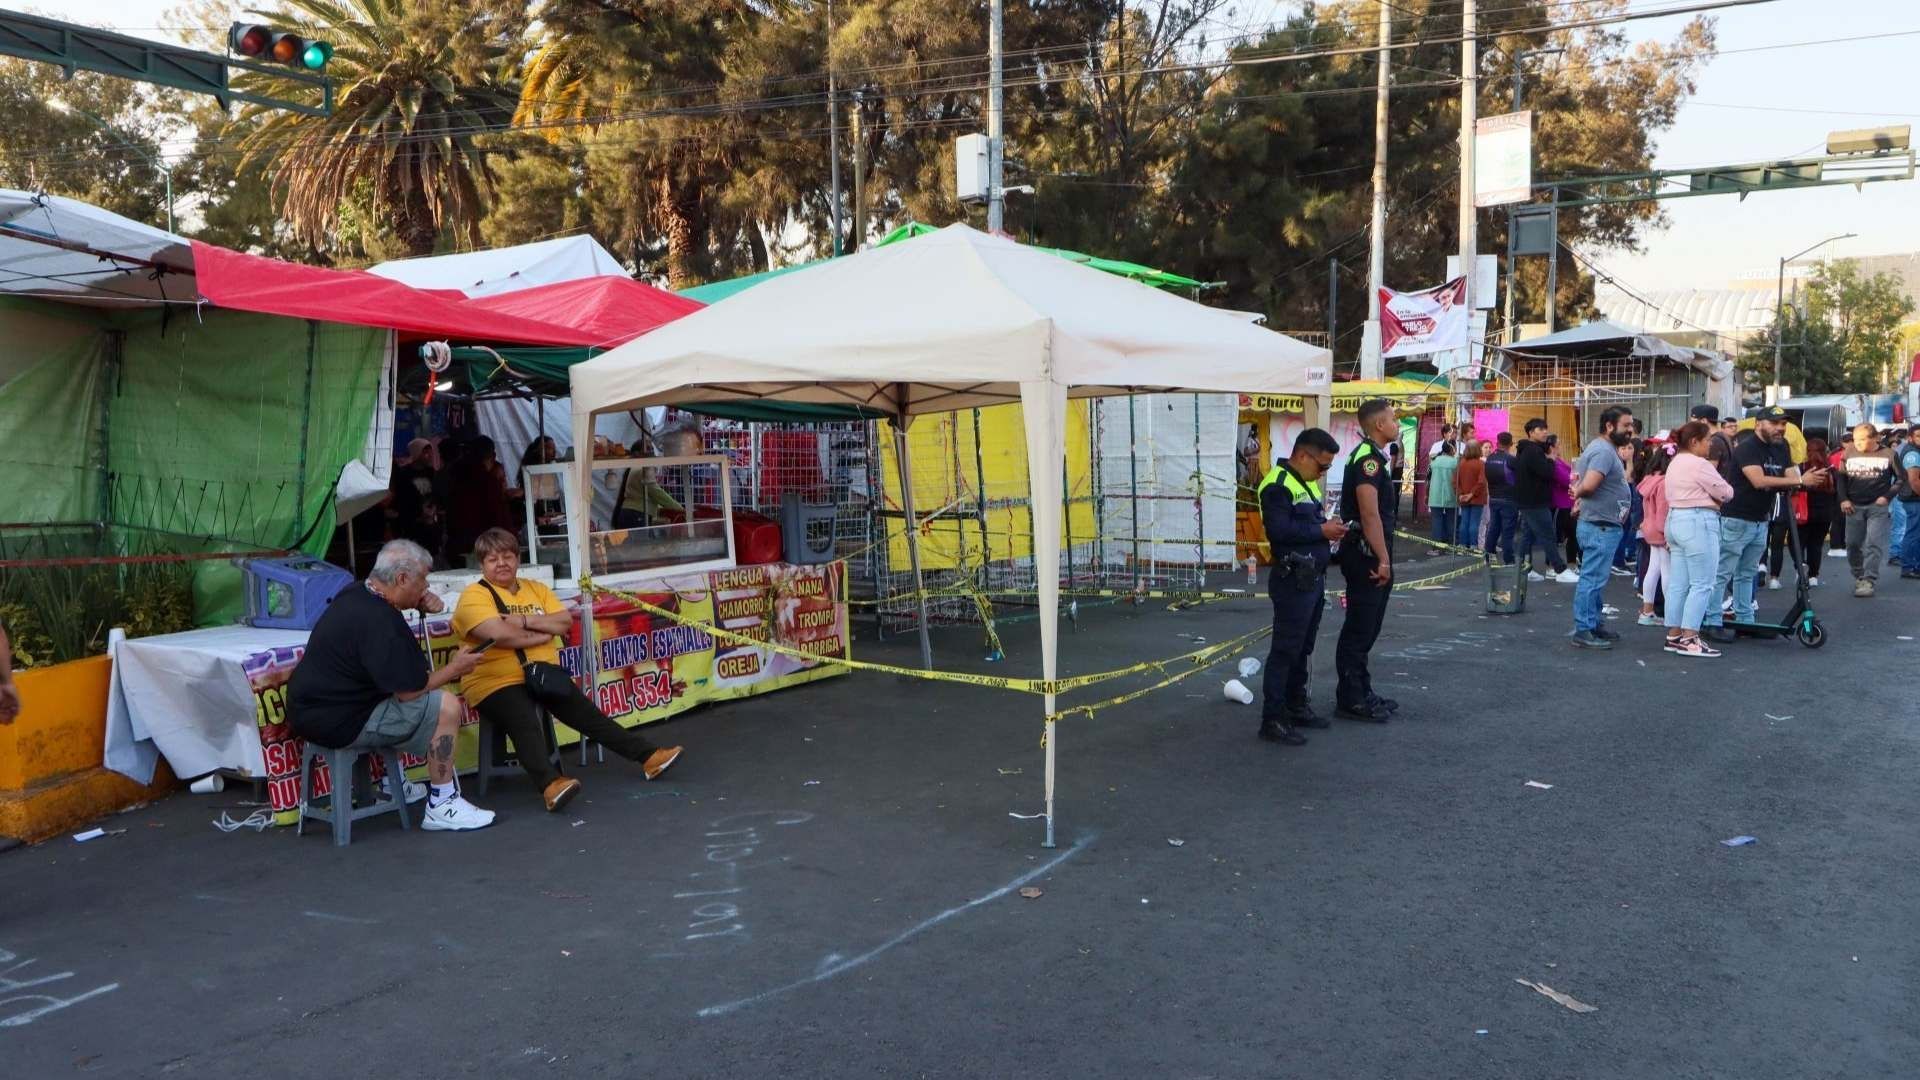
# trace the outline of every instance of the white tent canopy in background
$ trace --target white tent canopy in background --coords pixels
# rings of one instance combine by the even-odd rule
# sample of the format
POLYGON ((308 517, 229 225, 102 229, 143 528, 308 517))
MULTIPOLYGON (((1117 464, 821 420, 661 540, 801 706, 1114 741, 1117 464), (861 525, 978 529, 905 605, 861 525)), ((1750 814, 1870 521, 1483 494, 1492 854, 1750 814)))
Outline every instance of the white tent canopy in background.
POLYGON ((388 261, 369 268, 369 272, 416 288, 460 290, 470 297, 490 296, 537 286, 603 275, 629 276, 627 270, 590 236, 578 235, 489 250, 388 261))
MULTIPOLYGON (((1040 610, 1055 615, 1041 620, 1043 678, 1056 678, 1065 408, 1067 398, 1166 391, 1325 395, 1331 390, 1329 353, 1223 312, 957 224, 914 241, 864 251, 807 272, 774 278, 709 309, 698 311, 570 370, 576 442, 584 441, 596 414, 651 405, 755 401, 858 405, 898 418, 1017 401, 1024 407, 1040 610)), ((1052 844, 1054 771, 1058 732, 1049 730, 1045 751, 1047 843, 1052 844)), ((588 464, 583 455, 576 483, 585 488, 588 464)), ((1054 697, 1045 696, 1046 715, 1054 713, 1054 697)))

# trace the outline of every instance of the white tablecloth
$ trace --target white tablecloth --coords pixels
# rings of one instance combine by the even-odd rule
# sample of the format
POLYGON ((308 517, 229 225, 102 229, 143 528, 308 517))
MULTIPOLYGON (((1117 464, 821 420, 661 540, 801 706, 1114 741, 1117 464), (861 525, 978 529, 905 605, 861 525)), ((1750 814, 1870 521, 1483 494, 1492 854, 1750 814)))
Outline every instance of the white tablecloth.
POLYGON ((164 754, 176 775, 189 778, 225 768, 250 776, 266 776, 253 695, 242 664, 248 657, 278 648, 305 646, 308 631, 231 626, 119 641, 111 649, 114 660, 107 716, 105 765, 143 784, 151 782, 158 755, 164 754))

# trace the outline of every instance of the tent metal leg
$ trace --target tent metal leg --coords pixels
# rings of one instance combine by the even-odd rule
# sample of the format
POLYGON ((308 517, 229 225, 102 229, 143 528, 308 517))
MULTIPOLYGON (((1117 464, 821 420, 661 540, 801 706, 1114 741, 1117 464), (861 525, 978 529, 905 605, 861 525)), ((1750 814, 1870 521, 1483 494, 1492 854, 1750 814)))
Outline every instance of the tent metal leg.
MULTIPOLYGON (((1055 767, 1059 724, 1045 723, 1045 750, 1044 765, 1045 805, 1044 809, 1045 831, 1044 848, 1055 848, 1054 794, 1055 790, 1055 767)), ((1054 708, 1054 695, 1044 695, 1046 714, 1052 716, 1054 708)))
POLYGON ((905 428, 897 421, 894 427, 897 468, 902 495, 902 504, 906 520, 907 540, 918 610, 918 632, 924 669, 932 670, 932 657, 928 624, 928 611, 924 585, 919 540, 919 523, 916 515, 911 478, 910 456, 905 428))

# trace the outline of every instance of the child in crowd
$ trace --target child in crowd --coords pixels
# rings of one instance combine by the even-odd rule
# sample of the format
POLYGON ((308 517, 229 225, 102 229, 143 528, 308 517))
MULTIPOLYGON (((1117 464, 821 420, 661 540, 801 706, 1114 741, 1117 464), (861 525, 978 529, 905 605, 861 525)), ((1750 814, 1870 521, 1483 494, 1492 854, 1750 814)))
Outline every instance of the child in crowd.
POLYGON ((1667 501, 1664 487, 1667 469, 1675 447, 1670 443, 1663 446, 1655 446, 1644 456, 1644 474, 1635 489, 1642 507, 1640 534, 1647 551, 1646 569, 1641 585, 1642 604, 1637 622, 1642 626, 1664 625, 1664 619, 1655 612, 1663 581, 1667 578, 1668 554, 1666 543, 1667 501))

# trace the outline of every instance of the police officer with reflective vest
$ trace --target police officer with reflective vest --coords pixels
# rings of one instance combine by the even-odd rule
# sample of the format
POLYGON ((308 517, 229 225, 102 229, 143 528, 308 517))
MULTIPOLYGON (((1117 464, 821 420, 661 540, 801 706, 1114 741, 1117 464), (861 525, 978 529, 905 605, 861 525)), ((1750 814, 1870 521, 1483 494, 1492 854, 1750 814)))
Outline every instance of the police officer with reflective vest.
POLYGON ((1371 399, 1361 404, 1357 417, 1364 438, 1349 457, 1344 473, 1340 503, 1341 519, 1358 527, 1348 530, 1337 557, 1347 589, 1346 616, 1336 647, 1336 717, 1381 723, 1391 720, 1399 705, 1373 692, 1367 658, 1380 632, 1392 584, 1392 535, 1397 509, 1397 492, 1393 485, 1391 463, 1383 448, 1398 438, 1398 419, 1392 406, 1383 399, 1371 399))
POLYGON ((1287 461, 1278 463, 1264 476, 1257 489, 1265 533, 1273 556, 1267 585, 1273 606, 1273 629, 1264 678, 1260 738, 1296 746, 1308 741, 1295 727, 1327 728, 1328 722, 1313 712, 1307 694, 1310 660, 1325 601, 1324 582, 1330 559, 1330 542, 1338 542, 1347 532, 1344 522, 1326 520, 1320 480, 1330 467, 1339 447, 1331 434, 1316 427, 1301 432, 1287 461))

